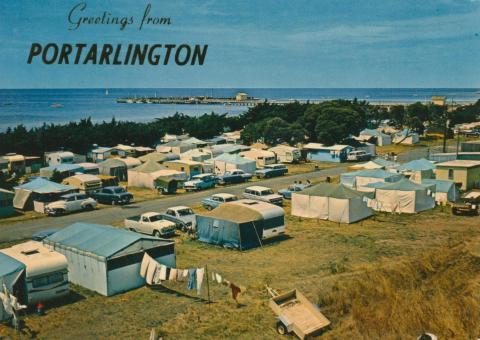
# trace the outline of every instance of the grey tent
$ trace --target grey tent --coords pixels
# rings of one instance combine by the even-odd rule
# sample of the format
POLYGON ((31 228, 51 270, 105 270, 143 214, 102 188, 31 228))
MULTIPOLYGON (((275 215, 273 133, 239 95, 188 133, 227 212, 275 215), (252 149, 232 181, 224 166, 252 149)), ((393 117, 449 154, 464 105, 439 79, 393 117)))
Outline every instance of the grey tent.
POLYGON ((127 291, 145 285, 145 280, 140 275, 140 267, 144 254, 147 253, 160 263, 172 268, 176 268, 175 246, 174 242, 136 233, 126 230, 104 225, 81 223, 75 223, 46 238, 43 243, 67 258, 70 281, 86 288, 97 292, 103 295, 108 296, 127 291))
POLYGON ((196 216, 197 222, 197 233, 200 241, 221 246, 243 250, 254 248, 260 246, 267 230, 284 229, 284 212, 282 208, 268 203, 248 200, 241 200, 233 202, 224 203, 217 208, 207 213, 196 216))
POLYGON ((301 217, 323 219, 343 223, 352 223, 366 218, 372 215, 373 213, 364 200, 364 195, 341 184, 321 183, 312 187, 299 192, 292 193, 292 215, 301 217))
MULTIPOLYGON (((15 192, 15 196, 13 202, 14 207, 21 210, 31 210, 34 208, 35 202, 40 202, 44 203, 53 201, 57 199, 62 195, 68 193, 78 191, 74 186, 60 184, 38 177, 32 181, 21 185, 14 188, 15 192)), ((39 212, 44 212, 40 206, 34 209, 39 212)))
POLYGON ((127 181, 127 166, 124 162, 119 159, 112 158, 98 164, 100 174, 104 175, 115 176, 117 177, 119 181, 127 181))

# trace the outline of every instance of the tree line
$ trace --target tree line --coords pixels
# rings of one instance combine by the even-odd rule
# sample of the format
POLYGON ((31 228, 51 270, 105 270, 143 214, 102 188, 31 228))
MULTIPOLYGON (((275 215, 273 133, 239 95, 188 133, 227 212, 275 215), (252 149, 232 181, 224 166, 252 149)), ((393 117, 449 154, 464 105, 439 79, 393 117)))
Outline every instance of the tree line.
POLYGON ((225 132, 243 129, 242 138, 246 144, 261 140, 269 145, 284 142, 292 144, 307 141, 323 143, 329 145, 341 142, 351 135, 356 135, 365 128, 376 128, 382 120, 388 119, 397 128, 408 128, 423 134, 425 127, 441 129, 448 119, 451 127, 455 124, 475 121, 480 111, 480 100, 473 104, 460 107, 452 112, 447 111, 445 107, 416 103, 405 106, 401 105, 393 106, 388 112, 385 108, 369 104, 364 101, 333 100, 316 104, 295 102, 285 105, 278 105, 265 102, 249 109, 244 113, 234 116, 225 114, 207 113, 194 117, 179 113, 163 118, 158 118, 151 122, 137 122, 117 121, 114 117, 111 121, 95 123, 89 118, 65 124, 48 124, 28 129, 22 124, 0 133, 0 154, 15 152, 20 154, 41 156, 45 152, 63 148, 83 155, 91 149, 93 144, 104 146, 113 146, 119 144, 154 146, 166 133, 175 134, 187 133, 202 140, 213 137, 225 132))

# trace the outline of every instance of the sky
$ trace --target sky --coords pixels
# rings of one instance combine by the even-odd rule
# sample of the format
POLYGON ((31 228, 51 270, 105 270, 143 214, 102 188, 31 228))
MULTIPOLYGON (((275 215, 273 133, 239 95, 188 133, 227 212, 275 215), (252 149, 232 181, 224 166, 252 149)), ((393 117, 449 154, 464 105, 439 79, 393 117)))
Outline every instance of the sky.
POLYGON ((233 87, 335 88, 340 87, 473 87, 480 88, 480 0, 251 0, 207 0, 144 1, 34 0, 0 0, 0 88, 94 88, 233 87), (181 43, 210 45, 204 66, 169 66, 57 65, 45 65, 36 60, 31 64, 26 63, 32 42, 48 43, 127 44, 181 43), (81 2, 85 2, 86 8, 75 16, 100 16, 106 11, 117 17, 134 16, 134 23, 123 30, 117 25, 82 25, 74 31, 68 20, 68 13, 81 2), (145 9, 149 2, 152 6, 150 15, 154 17, 171 17, 171 26, 149 26, 137 30, 145 9))

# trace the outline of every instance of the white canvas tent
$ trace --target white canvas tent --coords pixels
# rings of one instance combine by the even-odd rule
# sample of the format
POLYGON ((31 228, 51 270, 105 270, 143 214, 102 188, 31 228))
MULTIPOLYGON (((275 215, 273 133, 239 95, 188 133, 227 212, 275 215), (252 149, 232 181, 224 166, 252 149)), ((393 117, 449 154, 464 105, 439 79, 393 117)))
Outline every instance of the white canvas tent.
POLYGON ((431 186, 434 185, 435 197, 435 201, 439 204, 445 204, 448 202, 455 202, 460 196, 459 191, 454 181, 447 180, 425 179, 421 181, 423 185, 431 186))
POLYGON ((384 182, 395 182, 401 180, 404 176, 400 174, 393 173, 385 170, 379 169, 373 169, 371 170, 363 170, 341 174, 341 183, 347 186, 357 190, 367 192, 371 192, 375 190, 367 186, 371 183, 384 182))
POLYGON ((398 172, 403 174, 407 176, 410 180, 418 183, 422 183, 422 180, 427 179, 434 179, 434 171, 436 167, 434 164, 426 159, 422 158, 423 159, 414 160, 407 163, 401 165, 396 168, 398 172))
POLYGON ((322 219, 342 223, 353 223, 366 218, 372 215, 372 210, 367 207, 363 194, 346 187, 340 184, 321 183, 312 187, 302 191, 293 193, 292 198, 292 215, 301 217, 322 219))
POLYGON ((378 211, 405 213, 415 213, 434 208, 435 206, 435 200, 429 193, 435 186, 428 186, 415 183, 407 179, 402 179, 401 181, 390 183, 373 183, 368 186, 375 188, 375 199, 369 201, 369 206, 378 211))
POLYGON ((242 157, 237 154, 223 154, 208 162, 213 165, 213 172, 216 174, 224 174, 225 172, 234 170, 238 169, 242 170, 247 173, 254 174, 256 169, 256 162, 257 161, 242 157))
POLYGON ((155 189, 155 180, 160 177, 164 178, 173 179, 179 181, 183 181, 187 180, 187 176, 185 172, 181 172, 176 170, 169 169, 153 161, 147 161, 147 162, 135 168, 128 170, 128 186, 134 187, 155 189))

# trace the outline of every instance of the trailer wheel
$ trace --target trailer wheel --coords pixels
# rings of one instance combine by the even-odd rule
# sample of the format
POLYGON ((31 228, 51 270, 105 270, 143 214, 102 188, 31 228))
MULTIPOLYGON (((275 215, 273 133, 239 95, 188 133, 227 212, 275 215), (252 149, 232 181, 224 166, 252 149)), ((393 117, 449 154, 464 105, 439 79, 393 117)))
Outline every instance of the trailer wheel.
POLYGON ((276 326, 277 331, 280 335, 284 335, 288 334, 288 332, 287 328, 283 323, 279 321, 276 326))

